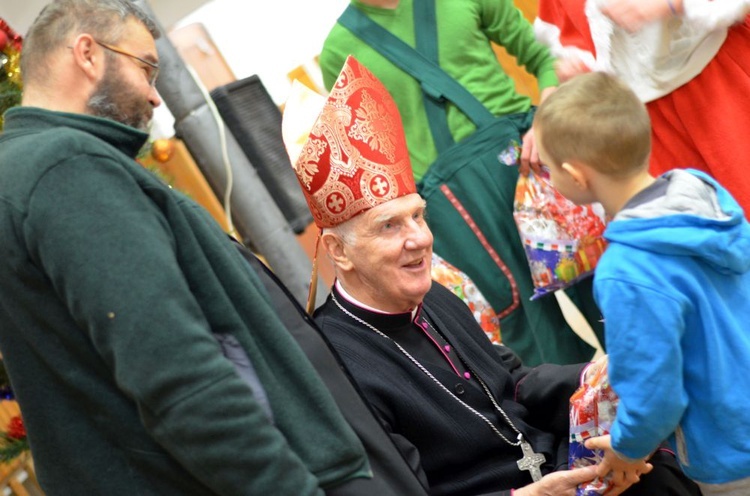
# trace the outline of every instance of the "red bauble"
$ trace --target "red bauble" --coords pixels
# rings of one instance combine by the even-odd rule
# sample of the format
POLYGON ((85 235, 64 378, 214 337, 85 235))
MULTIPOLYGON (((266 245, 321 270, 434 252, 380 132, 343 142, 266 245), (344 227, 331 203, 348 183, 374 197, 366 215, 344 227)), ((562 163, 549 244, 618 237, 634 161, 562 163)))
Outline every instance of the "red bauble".
POLYGON ((24 424, 20 416, 15 416, 10 419, 8 424, 6 433, 9 438, 16 439, 20 440, 25 438, 27 434, 24 424))
POLYGON ((4 51, 8 44, 9 38, 8 34, 4 31, 0 29, 0 51, 4 51))

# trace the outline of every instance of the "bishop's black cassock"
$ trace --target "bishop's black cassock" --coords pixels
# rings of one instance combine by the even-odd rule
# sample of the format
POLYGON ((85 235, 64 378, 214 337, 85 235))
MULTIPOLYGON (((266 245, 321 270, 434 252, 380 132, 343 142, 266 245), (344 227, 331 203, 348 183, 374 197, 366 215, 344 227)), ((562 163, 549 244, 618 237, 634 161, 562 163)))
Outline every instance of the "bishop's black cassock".
MULTIPOLYGON (((518 436, 493 405, 479 382, 484 382, 500 407, 536 452, 544 454, 543 474, 567 468, 569 425, 569 398, 579 385, 585 365, 543 365, 533 368, 525 367, 509 348, 492 344, 478 325, 465 303, 441 285, 435 283, 415 312, 396 314, 377 313, 363 308, 348 300, 335 285, 325 304, 315 312, 315 319, 405 458, 428 486, 430 495, 468 496, 473 495, 509 495, 511 489, 525 486, 533 482, 528 472, 519 470, 517 462, 523 454, 520 446, 510 446, 482 420, 444 390, 401 351, 396 342, 431 373, 444 387, 484 416, 510 441, 515 442, 518 436), (381 331, 387 338, 359 322, 353 316, 381 331)), ((651 459, 655 469, 623 495, 699 495, 697 488, 682 474, 672 454, 660 451, 651 459)))
MULTIPOLYGON (((523 454, 520 447, 507 444, 480 418, 460 404, 417 367, 394 343, 359 323, 341 310, 330 297, 315 315, 315 319, 340 356, 368 400, 412 466, 422 469, 428 481, 431 493, 458 496, 522 487, 532 482, 529 473, 518 470, 517 461, 523 454)), ((345 309, 391 337, 431 372, 435 378, 459 398, 487 417, 508 440, 515 442, 518 436, 495 409, 476 377, 482 379, 515 426, 536 451, 544 454, 547 461, 541 469, 545 473, 567 465, 568 408, 569 397, 578 386, 583 365, 549 365, 533 368, 523 367, 519 358, 506 347, 493 345, 479 327, 465 303, 439 284, 434 284, 416 313, 382 314, 368 311, 350 302, 334 287, 332 294, 345 309), (425 327, 422 318, 430 324, 425 327), (447 345, 450 353, 444 354, 447 345)))

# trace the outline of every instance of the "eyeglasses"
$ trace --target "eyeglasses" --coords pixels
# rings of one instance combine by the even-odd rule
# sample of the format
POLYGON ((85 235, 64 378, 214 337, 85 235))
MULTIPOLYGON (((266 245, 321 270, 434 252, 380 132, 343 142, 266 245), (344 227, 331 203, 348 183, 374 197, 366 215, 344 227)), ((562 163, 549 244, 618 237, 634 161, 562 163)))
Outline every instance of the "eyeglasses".
POLYGON ((123 55, 142 63, 147 67, 143 67, 150 85, 153 87, 159 74, 159 65, 128 52, 122 49, 94 40, 99 45, 112 52, 123 55))

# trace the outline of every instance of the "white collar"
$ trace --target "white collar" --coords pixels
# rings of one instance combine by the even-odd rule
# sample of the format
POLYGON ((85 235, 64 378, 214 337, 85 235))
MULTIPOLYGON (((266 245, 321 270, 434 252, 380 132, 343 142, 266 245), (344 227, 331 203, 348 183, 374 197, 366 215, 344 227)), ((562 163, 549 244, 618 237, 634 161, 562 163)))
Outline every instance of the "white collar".
MULTIPOLYGON (((375 308, 363 303, 348 293, 337 278, 334 283, 337 290, 341 295, 344 298, 352 304, 357 306, 363 309, 376 313, 387 315, 394 315, 399 314, 404 312, 393 313, 395 312, 388 312, 375 308)), ((417 306, 411 310, 412 320, 414 319, 420 306, 417 306)))

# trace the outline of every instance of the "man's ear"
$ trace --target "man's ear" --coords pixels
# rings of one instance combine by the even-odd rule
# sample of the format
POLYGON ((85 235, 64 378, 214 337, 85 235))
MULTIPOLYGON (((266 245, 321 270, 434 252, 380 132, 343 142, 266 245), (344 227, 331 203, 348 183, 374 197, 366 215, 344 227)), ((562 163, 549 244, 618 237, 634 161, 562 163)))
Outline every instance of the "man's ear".
POLYGON ((586 167, 576 162, 565 162, 560 167, 572 177, 575 184, 582 190, 589 190, 589 180, 586 167))
POLYGON ((82 33, 75 38, 70 48, 72 51, 75 63, 86 76, 93 81, 97 80, 104 71, 104 52, 96 50, 97 46, 96 42, 90 34, 82 33))
POLYGON ((346 246, 342 239, 336 234, 329 232, 324 232, 321 236, 321 242, 326 253, 334 265, 338 268, 345 271, 351 270, 352 266, 352 263, 347 254, 346 246))

